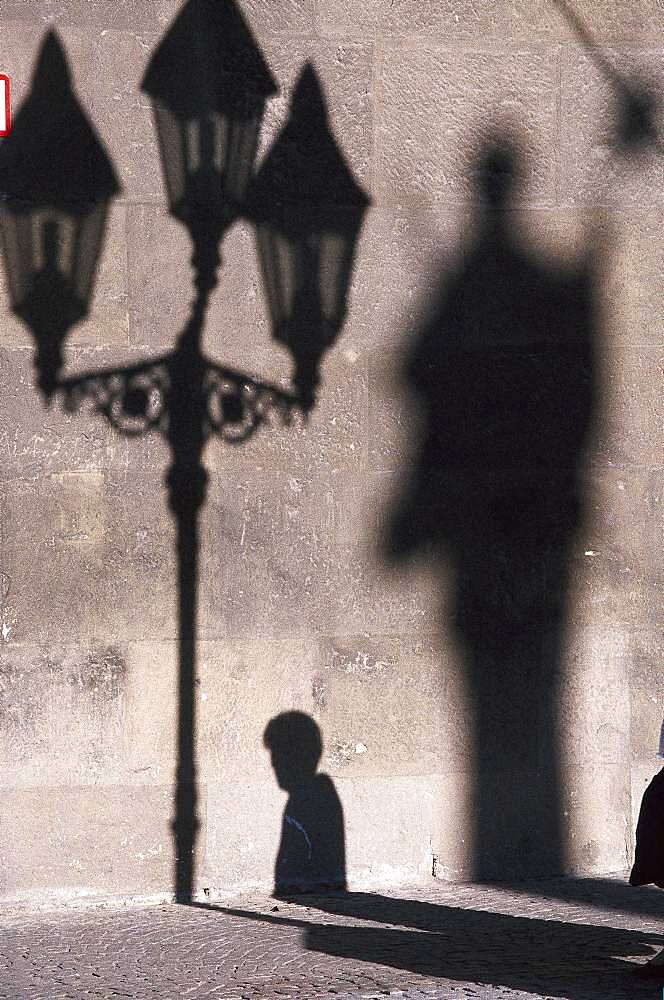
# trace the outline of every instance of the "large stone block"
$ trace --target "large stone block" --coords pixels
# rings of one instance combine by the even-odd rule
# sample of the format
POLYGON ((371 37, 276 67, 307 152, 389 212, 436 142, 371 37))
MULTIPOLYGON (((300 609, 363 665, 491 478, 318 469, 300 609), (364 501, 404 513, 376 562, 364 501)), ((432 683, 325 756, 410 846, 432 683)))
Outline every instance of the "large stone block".
POLYGON ((16 480, 7 486, 5 595, 5 624, 12 641, 35 642, 70 642, 73 635, 103 644, 118 644, 134 639, 172 638, 177 634, 174 553, 173 538, 164 508, 159 506, 160 484, 151 479, 114 486, 98 474, 64 475, 31 483, 16 480))
POLYGON ((369 372, 372 387, 389 390, 400 370, 409 335, 426 317, 440 291, 438 281, 446 282, 461 252, 460 240, 462 223, 455 211, 445 208, 439 211, 373 208, 368 212, 357 247, 355 267, 348 298, 348 315, 338 343, 347 355, 361 354, 369 372))
POLYGON ((658 347, 636 341, 630 343, 615 344, 614 349, 601 360, 598 407, 595 419, 594 435, 591 441, 591 459, 599 464, 617 467, 644 466, 649 469, 661 467, 662 441, 661 411, 662 407, 660 365, 658 347))
POLYGON ((204 570, 201 615, 203 634, 211 638, 226 635, 249 638, 315 635, 329 622, 329 612, 324 603, 325 584, 334 556, 329 518, 329 498, 320 490, 321 482, 300 475, 296 463, 292 474, 273 474, 247 480, 218 475, 209 511, 210 548, 204 570))
POLYGON ((633 829, 632 822, 630 773, 626 758, 616 763, 583 763, 567 778, 563 803, 566 821, 566 870, 572 874, 601 874, 614 871, 624 871, 631 862, 633 829))
MULTIPOLYGON (((664 69, 664 58, 659 48, 599 50, 596 55, 574 46, 562 52, 560 155, 561 159, 560 188, 562 202, 571 205, 611 204, 628 205, 661 205, 664 171, 657 144, 652 141, 634 150, 620 149, 619 142, 620 115, 624 112, 622 87, 629 86, 636 92, 645 92, 653 99, 661 92, 664 69)), ((653 100, 655 127, 661 131, 662 111, 653 100)))
MULTIPOLYGON (((327 645, 309 635, 302 639, 295 636, 279 640, 251 639, 235 639, 231 641, 204 641, 199 644, 196 682, 199 708, 199 740, 201 769, 207 783, 219 789, 237 784, 237 775, 241 773, 263 783, 267 794, 272 786, 276 787, 276 778, 271 770, 269 754, 263 744, 263 734, 270 719, 282 712, 296 710, 310 714, 315 710, 314 680, 328 652, 327 645)), ((233 813, 228 818, 229 826, 234 822, 233 813)))
POLYGON ((664 225, 664 213, 650 206, 647 211, 641 212, 638 207, 629 215, 621 236, 626 245, 625 258, 625 267, 628 277, 628 296, 626 304, 629 318, 629 328, 633 342, 656 344, 661 343, 664 309, 664 291, 662 287, 661 275, 664 268, 664 251, 659 236, 664 225))
POLYGON ((137 31, 146 30, 155 30, 158 26, 155 9, 159 4, 154 0, 73 0, 12 0, 8 0, 2 11, 3 20, 14 20, 35 22, 57 28, 64 25, 75 25, 91 30, 117 28, 137 31))
MULTIPOLYGON (((267 34, 296 34, 307 35, 313 32, 315 13, 315 0, 284 0, 277 6, 270 0, 242 0, 238 4, 242 13, 253 32, 260 37, 267 34)), ((167 24, 182 8, 184 0, 147 0, 155 9, 156 16, 162 24, 167 24)))
POLYGON ((110 784, 123 774, 126 756, 125 731, 127 687, 129 669, 126 652, 121 646, 18 646, 9 643, 3 650, 0 662, 2 685, 0 748, 5 787, 39 788, 45 780, 64 786, 89 783, 110 784))
POLYGON ((153 642, 109 645, 74 643, 64 644, 22 645, 6 643, 0 661, 2 681, 0 751, 7 788, 39 788, 44 782, 62 786, 93 784, 102 786, 126 783, 138 785, 167 785, 175 773, 177 689, 177 645, 153 642))
POLYGON ((582 519, 570 551, 570 598, 568 606, 568 619, 573 622, 593 622, 608 626, 626 623, 646 625, 661 619, 661 582, 653 557, 662 530, 660 509, 654 499, 656 492, 649 473, 629 468, 623 470, 601 469, 584 476, 582 519))
POLYGON ((478 162, 492 141, 514 145, 524 182, 514 197, 518 204, 554 204, 557 196, 555 158, 557 143, 557 63, 555 53, 536 49, 514 53, 492 49, 467 51, 440 47, 416 47, 392 45, 384 49, 378 70, 381 100, 376 112, 375 192, 377 205, 418 207, 443 204, 452 201, 474 204, 483 200, 477 185, 478 162))
POLYGON ((331 640, 312 680, 315 711, 325 739, 325 768, 338 777, 368 779, 372 776, 410 775, 415 767, 420 774, 442 773, 468 759, 471 752, 472 709, 459 660, 434 637, 430 641, 370 636, 339 636, 331 640))
POLYGON ((435 775, 339 779, 336 783, 345 813, 347 865, 352 888, 369 888, 407 883, 428 876, 433 870, 433 843, 440 828, 440 788, 435 775))
POLYGON ((2 875, 2 895, 10 899, 38 904, 50 896, 66 902, 89 895, 136 894, 163 893, 171 878, 172 854, 169 822, 171 811, 171 787, 127 786, 58 786, 4 790, 2 816, 0 820, 2 875))
POLYGON ((241 889, 259 889, 269 892, 273 883, 274 864, 277 854, 285 798, 266 772, 257 781, 255 775, 238 770, 233 777, 211 787, 205 852, 198 881, 200 888, 211 890, 210 895, 241 889))
POLYGON ((158 39, 157 34, 141 34, 139 30, 105 30, 96 35, 79 29, 64 33, 65 45, 71 36, 70 50, 76 86, 81 98, 106 145, 117 172, 122 189, 121 197, 128 201, 163 201, 164 191, 154 126, 148 97, 139 90, 145 70, 158 39))
POLYGON ((662 630, 643 628, 632 633, 631 638, 629 663, 631 752, 635 761, 654 761, 654 754, 658 751, 660 731, 664 718, 664 682, 660 663, 662 630))
POLYGON ((557 710, 561 758, 568 783, 573 785, 575 772, 589 757, 597 765, 619 765, 629 770, 630 711, 629 698, 630 646, 630 634, 628 630, 610 626, 601 628, 589 626, 584 628, 572 628, 568 630, 563 648, 557 710))

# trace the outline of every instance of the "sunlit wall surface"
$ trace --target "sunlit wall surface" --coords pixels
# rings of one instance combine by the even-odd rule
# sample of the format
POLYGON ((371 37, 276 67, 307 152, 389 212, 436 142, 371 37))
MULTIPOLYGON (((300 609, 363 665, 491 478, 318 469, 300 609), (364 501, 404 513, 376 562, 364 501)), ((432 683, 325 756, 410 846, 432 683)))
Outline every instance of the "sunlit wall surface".
MULTIPOLYGON (((319 769, 330 776, 343 809, 348 885, 382 887, 428 877, 511 879, 562 871, 597 873, 624 869, 631 863, 635 810, 652 774, 662 714, 662 281, 664 265, 664 121, 656 102, 664 91, 661 8, 657 0, 578 4, 584 28, 554 0, 494 2, 396 0, 243 0, 239 3, 280 90, 266 105, 258 163, 286 121, 292 89, 308 60, 322 82, 332 131, 357 181, 372 198, 357 252, 345 328, 323 362, 318 399, 307 420, 265 428, 240 448, 212 440, 206 451, 210 495, 201 516, 197 681, 200 831, 196 889, 212 894, 272 884, 285 802, 262 741, 269 719, 294 708, 314 718, 325 743, 319 769), (625 136, 630 95, 654 94, 654 132, 637 141, 625 136)), ((171 892, 173 785, 176 746, 177 584, 174 533, 163 482, 168 450, 158 438, 122 439, 93 412, 66 416, 56 403, 45 410, 35 387, 31 339, 3 292, 0 373, 2 648, 0 652, 0 894, 6 899, 93 894, 151 895, 171 892)), ((66 373, 136 361, 170 349, 187 316, 193 292, 188 234, 168 213, 149 101, 139 90, 145 67, 180 5, 176 0, 3 0, 1 72, 11 75, 14 116, 27 93, 42 33, 54 25, 67 52, 76 94, 111 156, 123 190, 111 209, 94 300, 68 341, 66 373)), ((272 334, 252 228, 243 221, 225 239, 219 285, 210 301, 204 349, 219 362, 288 387, 291 361, 272 334)))

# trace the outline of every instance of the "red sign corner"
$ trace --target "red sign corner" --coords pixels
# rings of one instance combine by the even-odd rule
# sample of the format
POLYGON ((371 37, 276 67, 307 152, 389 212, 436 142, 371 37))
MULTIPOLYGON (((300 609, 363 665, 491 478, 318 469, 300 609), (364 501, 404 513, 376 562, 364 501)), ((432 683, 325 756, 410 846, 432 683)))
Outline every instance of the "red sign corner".
POLYGON ((10 77, 4 73, 0 73, 0 137, 5 137, 9 135, 11 131, 11 92, 10 77))

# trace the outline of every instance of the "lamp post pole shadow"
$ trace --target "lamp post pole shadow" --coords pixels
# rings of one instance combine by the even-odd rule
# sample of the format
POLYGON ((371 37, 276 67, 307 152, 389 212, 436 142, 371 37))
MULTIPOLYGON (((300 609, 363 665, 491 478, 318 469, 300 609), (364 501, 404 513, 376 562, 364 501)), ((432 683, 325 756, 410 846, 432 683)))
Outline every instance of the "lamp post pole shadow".
POLYGON ((178 699, 175 815, 172 824, 175 846, 174 894, 177 902, 190 903, 194 899, 196 842, 200 824, 197 812, 196 720, 195 675, 196 666, 199 535, 199 514, 206 500, 208 476, 203 463, 203 451, 211 434, 219 434, 228 442, 238 444, 247 440, 275 413, 286 424, 301 405, 295 395, 236 371, 220 368, 202 354, 200 342, 209 297, 216 284, 216 254, 203 265, 201 254, 193 255, 199 267, 196 279, 197 293, 189 319, 173 351, 150 363, 130 369, 95 372, 77 378, 60 380, 58 387, 67 410, 74 413, 87 400, 120 432, 135 436, 159 430, 170 446, 171 462, 166 477, 169 507, 176 525, 178 572, 178 699))

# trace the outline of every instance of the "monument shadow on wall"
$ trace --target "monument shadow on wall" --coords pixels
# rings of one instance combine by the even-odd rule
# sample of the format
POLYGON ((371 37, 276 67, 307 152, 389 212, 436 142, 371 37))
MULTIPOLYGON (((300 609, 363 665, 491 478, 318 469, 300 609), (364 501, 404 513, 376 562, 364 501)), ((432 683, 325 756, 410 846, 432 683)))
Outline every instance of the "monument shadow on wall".
MULTIPOLYGON (((510 225, 511 196, 528 166, 515 144, 500 137, 479 153, 475 177, 484 207, 459 269, 443 277, 436 307, 417 335, 408 356, 404 376, 424 419, 424 438, 413 477, 396 504, 386 553, 391 561, 425 552, 451 572, 452 600, 446 609, 464 664, 473 711, 474 789, 472 811, 475 877, 513 879, 564 872, 560 761, 560 667, 567 630, 570 564, 584 518, 584 464, 597 401, 597 272, 610 251, 609 238, 597 225, 585 235, 585 257, 576 268, 542 262, 518 240, 510 225)), ((610 144, 619 162, 637 164, 663 152, 657 124, 659 102, 643 78, 624 75, 595 43, 575 9, 564 0, 554 2, 612 91, 610 144)), ((611 195, 606 180, 599 179, 598 202, 611 195)), ((583 889, 571 882, 565 892, 583 897, 583 889)))
POLYGON ((593 260, 602 255, 603 247, 589 245, 585 261, 575 268, 544 263, 517 240, 508 211, 528 164, 515 142, 499 136, 480 149, 474 176, 476 198, 483 206, 459 268, 443 276, 435 307, 411 343, 405 367, 405 379, 424 420, 423 439, 412 476, 398 498, 388 533, 388 558, 402 561, 421 551, 450 573, 452 598, 448 609, 465 673, 473 718, 471 738, 474 774, 472 809, 474 877, 504 879, 560 872, 564 868, 558 740, 561 655, 567 616, 569 561, 584 514, 583 465, 597 392, 595 373, 596 327, 593 260))

